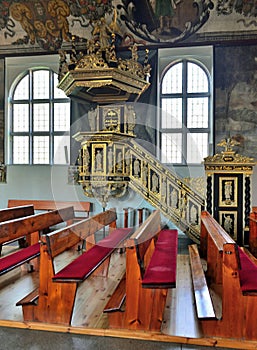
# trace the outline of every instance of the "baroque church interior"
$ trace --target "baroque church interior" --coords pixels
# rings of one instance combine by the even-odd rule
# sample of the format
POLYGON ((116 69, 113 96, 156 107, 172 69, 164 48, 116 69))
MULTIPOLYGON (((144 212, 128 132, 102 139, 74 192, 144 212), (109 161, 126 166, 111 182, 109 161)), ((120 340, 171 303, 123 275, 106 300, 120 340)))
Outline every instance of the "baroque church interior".
POLYGON ((257 301, 257 196, 255 192, 257 148, 256 130, 257 120, 257 52, 256 5, 254 1, 198 0, 72 0, 44 1, 0 0, 0 253, 0 326, 19 329, 52 331, 63 333, 142 340, 150 348, 149 341, 209 348, 255 349, 257 344, 256 315, 257 301))

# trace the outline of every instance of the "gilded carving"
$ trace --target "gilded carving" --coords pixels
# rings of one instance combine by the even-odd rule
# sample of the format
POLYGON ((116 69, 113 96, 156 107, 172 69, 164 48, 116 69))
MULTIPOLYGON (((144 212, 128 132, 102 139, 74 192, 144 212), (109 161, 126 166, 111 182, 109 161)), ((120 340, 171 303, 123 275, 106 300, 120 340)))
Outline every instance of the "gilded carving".
POLYGON ((86 146, 82 148, 82 153, 83 151, 82 158, 82 165, 83 173, 87 173, 89 170, 89 166, 91 162, 91 159, 90 154, 88 150, 88 147, 86 146))
POLYGON ((238 200, 238 181, 237 177, 219 177, 219 206, 226 206, 233 207, 233 206, 237 207, 238 203, 237 198, 238 200))
POLYGON ((152 172, 151 175, 151 191, 154 193, 158 193, 159 195, 159 178, 157 174, 155 173, 157 172, 152 172))
POLYGON ((120 117, 120 108, 118 107, 110 107, 108 108, 103 108, 103 128, 106 130, 111 131, 115 131, 119 132, 120 130, 120 126, 121 122, 120 117))
POLYGON ((141 168, 140 170, 141 166, 140 161, 136 158, 135 160, 134 158, 133 165, 133 175, 136 177, 140 177, 141 175, 141 168))
POLYGON ((113 161, 114 154, 113 156, 113 151, 112 147, 109 147, 108 150, 108 172, 111 173, 113 172, 113 166, 114 160, 113 161))
POLYGON ((164 203, 166 202, 167 192, 167 186, 166 179, 163 179, 161 185, 161 199, 164 203))
POLYGON ((136 121, 136 116, 133 105, 129 104, 126 104, 124 110, 125 118, 126 116, 127 133, 132 135, 134 134, 134 130, 136 121))
POLYGON ((235 241, 237 240, 237 212, 235 211, 220 211, 219 214, 219 221, 221 225, 228 234, 230 234, 235 241))
POLYGON ((224 147, 226 149, 220 153, 218 153, 213 156, 209 156, 205 158, 204 159, 205 164, 209 165, 211 164, 215 165, 216 164, 223 167, 224 169, 229 170, 233 169, 234 165, 239 163, 246 164, 254 166, 256 163, 253 158, 250 158, 236 153, 233 149, 234 146, 239 144, 238 142, 231 138, 221 140, 218 146, 224 147), (229 163, 229 165, 227 164, 225 163, 229 163))
POLYGON ((108 102, 127 101, 131 98, 133 100, 147 89, 149 85, 149 77, 151 68, 148 62, 148 51, 146 51, 145 59, 143 65, 138 61, 137 46, 133 45, 131 48, 131 59, 116 58, 115 33, 117 29, 116 17, 114 12, 113 22, 107 25, 105 17, 99 18, 91 23, 93 27, 92 34, 92 38, 88 40, 85 52, 76 49, 76 43, 73 39, 72 46, 72 50, 68 62, 64 51, 60 52, 59 87, 65 92, 67 96, 82 94, 84 99, 97 102, 108 102), (100 87, 106 87, 103 93, 100 87), (91 89, 84 89, 87 87, 91 89))
POLYGON ((94 174, 95 173, 102 173, 106 174, 106 144, 93 144, 92 147, 92 157, 93 162, 92 166, 94 174))
POLYGON ((88 119, 91 131, 95 131, 98 129, 96 129, 97 113, 97 109, 92 107, 88 112, 88 119))
POLYGON ((131 157, 131 153, 129 148, 128 148, 125 153, 125 170, 126 174, 130 174, 131 157))
POLYGON ((147 162, 144 161, 142 167, 142 182, 143 186, 147 187, 148 185, 148 169, 147 162))

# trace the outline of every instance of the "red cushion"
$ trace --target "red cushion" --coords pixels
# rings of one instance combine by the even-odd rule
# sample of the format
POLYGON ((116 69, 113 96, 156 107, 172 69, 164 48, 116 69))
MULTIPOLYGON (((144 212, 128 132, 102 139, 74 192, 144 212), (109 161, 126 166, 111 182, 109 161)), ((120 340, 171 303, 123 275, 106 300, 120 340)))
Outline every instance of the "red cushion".
POLYGON ((78 281, 82 281, 88 277, 112 252, 116 249, 123 240, 127 238, 130 233, 132 232, 132 228, 120 228, 114 230, 111 234, 97 243, 97 244, 77 258, 75 260, 60 271, 53 277, 53 280, 78 281))
POLYGON ((142 283, 144 287, 174 287, 176 283, 176 264, 177 254, 178 238, 178 234, 177 230, 162 230, 159 235, 158 239, 156 243, 155 249, 149 264, 147 268, 143 278, 142 283))
POLYGON ((40 254, 40 245, 41 244, 37 243, 33 245, 22 249, 7 256, 1 258, 0 261, 0 275, 1 275, 28 261, 37 256, 40 254))
POLYGON ((239 255, 241 264, 241 268, 239 271, 240 283, 242 292, 246 292, 257 291, 257 267, 239 246, 238 252, 239 250, 239 255))

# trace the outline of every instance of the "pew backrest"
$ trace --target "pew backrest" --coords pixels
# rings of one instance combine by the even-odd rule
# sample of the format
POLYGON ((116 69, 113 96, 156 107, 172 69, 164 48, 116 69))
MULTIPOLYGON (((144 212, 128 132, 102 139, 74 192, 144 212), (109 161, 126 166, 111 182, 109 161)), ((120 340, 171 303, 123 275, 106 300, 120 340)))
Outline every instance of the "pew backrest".
POLYGON ((226 243, 235 243, 233 239, 219 224, 208 211, 203 211, 201 214, 201 227, 200 244, 203 255, 206 255, 206 250, 208 246, 208 237, 212 238, 213 242, 219 251, 222 252, 223 250, 223 245, 226 243))
POLYGON ((73 207, 68 207, 62 209, 56 210, 49 212, 36 214, 25 217, 15 219, 7 221, 0 223, 0 244, 10 241, 18 239, 32 233, 43 230, 50 227, 66 221, 69 222, 74 219, 74 211, 73 207))
POLYGON ((57 230, 41 237, 42 242, 47 245, 49 254, 53 258, 65 251, 71 248, 79 242, 85 240, 90 236, 91 236, 108 225, 110 226, 110 230, 116 227, 116 223, 117 215, 114 209, 110 210, 101 213, 89 218, 82 220, 71 225, 65 228, 57 230))
POLYGON ((143 330, 160 331, 162 323, 168 289, 176 286, 177 233, 177 230, 162 229, 160 211, 155 209, 151 214, 135 231, 126 242, 126 270, 104 310, 108 315, 110 327, 119 328, 138 329, 143 330))
POLYGON ((63 201, 45 200, 23 199, 9 199, 8 202, 8 207, 13 207, 32 204, 33 205, 35 210, 42 211, 47 211, 60 209, 65 208, 71 206, 73 206, 75 214, 76 213, 78 212, 80 216, 76 216, 76 219, 83 219, 89 217, 90 211, 93 209, 91 208, 92 204, 93 203, 81 201, 63 201))
POLYGON ((201 256, 207 259, 207 276, 215 283, 220 284, 222 283, 223 265, 223 252, 225 244, 235 244, 235 241, 233 239, 222 227, 212 216, 208 211, 203 211, 201 214, 201 225, 200 244, 200 248, 201 256))
MULTIPOLYGON (((131 236, 126 245, 127 249, 127 257, 128 271, 127 269, 128 274, 135 269, 135 260, 130 251, 132 247, 136 253, 138 266, 140 271, 142 286, 146 288, 171 288, 175 286, 176 274, 177 241, 177 230, 162 230, 161 225, 161 218, 159 210, 155 210, 131 236)), ((128 275, 126 280, 129 280, 128 275)))
POLYGON ((34 215, 34 206, 30 204, 31 205, 25 205, 9 208, 5 208, 0 210, 0 222, 2 222, 18 218, 34 215))
POLYGON ((93 274, 100 277, 107 277, 112 253, 123 245, 128 236, 132 233, 133 228, 116 228, 116 221, 117 217, 115 209, 110 209, 66 227, 41 236, 40 253, 39 284, 38 290, 33 291, 17 303, 17 305, 22 305, 24 318, 25 321, 38 321, 50 323, 58 323, 70 325, 76 296, 76 292, 79 284, 93 274), (86 242, 86 250, 72 249, 81 240, 86 242), (104 237, 94 242, 95 235, 101 229, 104 237), (68 250, 69 259, 64 252, 68 250), (54 259, 59 255, 59 259, 54 259))
POLYGON ((131 235, 126 244, 126 247, 135 247, 137 255, 138 262, 141 269, 141 273, 143 273, 145 268, 149 261, 153 252, 154 247, 155 239, 157 239, 158 234, 161 230, 161 220, 160 213, 157 209, 149 216, 135 232, 131 235), (150 250, 150 256, 145 258, 145 254, 148 249, 151 243, 153 248, 150 250))

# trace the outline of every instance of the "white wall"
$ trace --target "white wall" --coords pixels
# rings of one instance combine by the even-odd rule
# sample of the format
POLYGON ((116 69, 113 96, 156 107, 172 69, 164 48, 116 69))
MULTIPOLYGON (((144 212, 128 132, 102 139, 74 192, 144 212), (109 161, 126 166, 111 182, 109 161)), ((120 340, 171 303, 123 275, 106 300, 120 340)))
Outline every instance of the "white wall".
MULTIPOLYGON (((6 208, 8 204, 8 199, 44 199, 60 201, 88 201, 92 203, 92 208, 94 214, 102 211, 101 203, 96 198, 89 198, 84 195, 82 186, 78 185, 71 185, 67 184, 68 174, 68 166, 54 166, 42 165, 38 166, 20 165, 7 166, 7 183, 0 183, 0 208, 6 208)), ((123 209, 127 207, 140 208, 145 207, 152 210, 153 207, 142 199, 140 195, 131 190, 130 189, 125 197, 118 199, 112 198, 109 202, 107 208, 115 207, 117 211, 119 225, 123 225, 123 209)))

